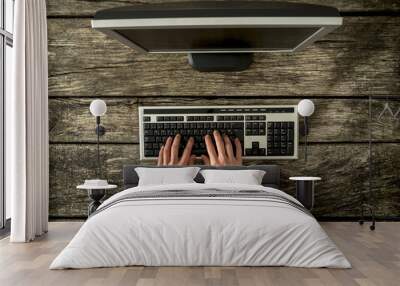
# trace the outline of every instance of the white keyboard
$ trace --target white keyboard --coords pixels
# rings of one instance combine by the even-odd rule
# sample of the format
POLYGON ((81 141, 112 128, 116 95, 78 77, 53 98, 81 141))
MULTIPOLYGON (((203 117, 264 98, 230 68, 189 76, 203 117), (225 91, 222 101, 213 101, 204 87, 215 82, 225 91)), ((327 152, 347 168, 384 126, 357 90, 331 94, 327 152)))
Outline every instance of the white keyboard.
POLYGON ((169 136, 181 134, 182 138, 180 147, 182 151, 187 141, 192 136, 195 140, 193 155, 207 154, 203 137, 207 134, 212 134, 213 130, 219 130, 222 134, 226 134, 233 140, 236 136, 242 142, 244 159, 298 159, 298 117, 296 105, 278 106, 272 105, 270 106, 171 106, 165 107, 153 106, 139 107, 140 147, 140 158, 144 160, 157 158, 159 150, 169 136))

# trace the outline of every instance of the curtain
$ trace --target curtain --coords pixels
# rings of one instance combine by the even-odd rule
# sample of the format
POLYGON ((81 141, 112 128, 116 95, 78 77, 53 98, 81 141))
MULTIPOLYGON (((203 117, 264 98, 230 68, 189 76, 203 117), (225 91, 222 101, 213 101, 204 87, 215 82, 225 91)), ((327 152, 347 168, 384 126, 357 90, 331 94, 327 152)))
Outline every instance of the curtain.
POLYGON ((6 123, 8 127, 6 143, 6 168, 10 168, 8 181, 11 191, 11 231, 10 242, 26 242, 30 241, 46 232, 48 228, 48 104, 48 79, 47 46, 46 0, 16 0, 15 4, 14 33, 14 45, 13 91, 9 104, 10 108, 6 114, 6 123))

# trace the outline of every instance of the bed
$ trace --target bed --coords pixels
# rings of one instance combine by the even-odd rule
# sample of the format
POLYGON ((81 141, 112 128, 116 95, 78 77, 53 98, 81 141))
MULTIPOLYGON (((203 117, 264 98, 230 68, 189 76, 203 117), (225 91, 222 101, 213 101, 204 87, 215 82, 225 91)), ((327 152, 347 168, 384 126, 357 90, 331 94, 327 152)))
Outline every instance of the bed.
POLYGON ((138 186, 139 179, 134 165, 124 166, 123 173, 125 190, 116 194, 105 201, 94 214, 84 224, 72 240, 50 265, 50 269, 110 267, 138 265, 151 266, 276 266, 350 268, 350 264, 312 215, 294 198, 279 190, 280 182, 280 166, 269 165, 242 167, 228 167, 224 169, 256 169, 266 171, 261 185, 219 184, 204 184, 200 173, 195 179, 196 183, 172 185, 138 186))

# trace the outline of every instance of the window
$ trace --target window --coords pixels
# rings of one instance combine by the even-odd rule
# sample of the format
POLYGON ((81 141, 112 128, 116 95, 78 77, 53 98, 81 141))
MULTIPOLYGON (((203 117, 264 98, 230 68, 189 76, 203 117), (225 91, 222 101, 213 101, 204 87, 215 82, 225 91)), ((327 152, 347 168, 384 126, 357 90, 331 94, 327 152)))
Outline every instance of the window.
POLYGON ((11 94, 11 76, 13 65, 12 51, 13 45, 14 0, 0 0, 0 57, 1 61, 0 76, 0 228, 4 228, 6 220, 10 218, 10 195, 5 187, 5 179, 4 156, 5 152, 4 148, 5 132, 5 112, 6 98, 11 94))

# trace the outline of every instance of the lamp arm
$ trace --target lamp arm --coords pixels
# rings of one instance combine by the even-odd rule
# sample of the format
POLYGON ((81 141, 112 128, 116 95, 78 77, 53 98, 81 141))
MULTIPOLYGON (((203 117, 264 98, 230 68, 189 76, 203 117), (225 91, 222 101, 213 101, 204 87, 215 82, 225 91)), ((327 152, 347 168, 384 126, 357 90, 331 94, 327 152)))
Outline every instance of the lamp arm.
POLYGON ((100 131, 100 116, 96 116, 96 125, 97 143, 97 177, 100 178, 101 176, 101 172, 100 155, 100 148, 99 144, 100 134, 99 129, 100 131))
POLYGON ((305 138, 304 153, 304 157, 306 163, 307 161, 307 144, 308 128, 308 122, 307 117, 308 119, 307 115, 305 118, 304 116, 304 130, 305 138))

